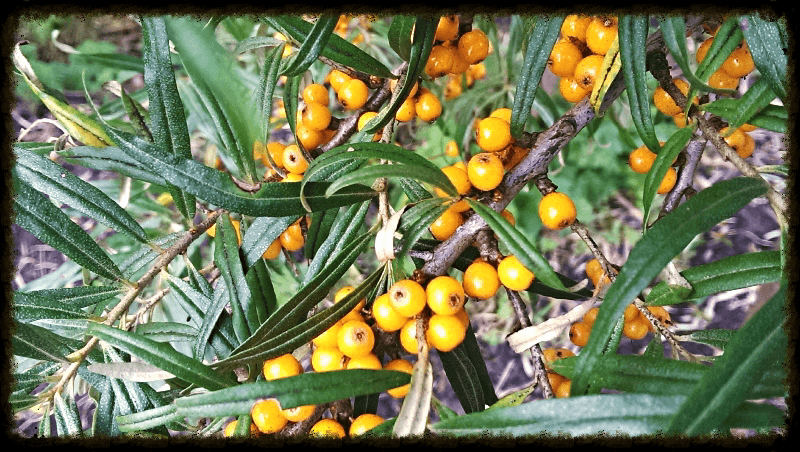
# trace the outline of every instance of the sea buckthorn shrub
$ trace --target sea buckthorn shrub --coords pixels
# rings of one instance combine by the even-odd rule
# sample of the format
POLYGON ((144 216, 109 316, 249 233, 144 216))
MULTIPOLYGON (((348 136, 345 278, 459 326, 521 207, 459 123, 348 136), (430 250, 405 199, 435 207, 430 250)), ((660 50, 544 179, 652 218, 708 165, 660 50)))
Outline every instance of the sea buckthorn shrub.
POLYGON ((358 442, 381 436, 568 433, 593 434, 621 424, 635 434, 737 435, 742 431, 785 432, 787 336, 784 331, 789 233, 785 134, 793 99, 787 96, 788 36, 785 19, 754 12, 650 16, 620 11, 507 17, 448 11, 438 15, 321 14, 205 17, 147 15, 122 19, 124 39, 109 38, 110 23, 91 35, 110 42, 80 42, 58 18, 22 20, 13 54, 16 103, 9 203, 13 216, 17 274, 12 279, 13 406, 18 434, 39 436, 214 435, 223 440, 358 442), (70 56, 47 61, 53 45, 70 56))

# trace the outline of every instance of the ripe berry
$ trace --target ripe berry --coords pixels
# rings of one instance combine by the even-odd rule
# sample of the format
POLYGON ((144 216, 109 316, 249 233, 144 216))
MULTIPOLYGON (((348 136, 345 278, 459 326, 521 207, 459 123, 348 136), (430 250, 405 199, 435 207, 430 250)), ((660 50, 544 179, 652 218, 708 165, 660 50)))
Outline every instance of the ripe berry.
MULTIPOLYGON (((237 239, 240 246, 242 241, 241 235, 240 224, 239 220, 235 220, 231 219, 231 223, 232 223, 237 234, 237 239)), ((216 224, 214 224, 205 232, 211 237, 215 237, 216 224)))
POLYGON ((581 322, 586 325, 591 329, 596 319, 599 309, 598 307, 592 307, 583 317, 581 322))
POLYGON ((552 73, 559 77, 572 77, 579 62, 583 59, 583 55, 580 49, 574 44, 568 40, 559 40, 554 46, 548 60, 548 66, 552 73))
POLYGON ((630 339, 637 340, 641 339, 645 337, 649 330, 649 322, 642 317, 638 317, 630 321, 625 323, 623 330, 623 334, 630 339))
MULTIPOLYGON (((384 370, 391 370, 404 372, 411 374, 414 366, 408 361, 404 359, 396 359, 389 362, 384 366, 384 370)), ((410 383, 391 389, 387 390, 387 393, 394 398, 403 398, 408 392, 410 388, 410 383)), ((416 348, 413 352, 416 353, 416 348)))
POLYGON ((426 341, 433 347, 440 351, 446 352, 451 351, 461 343, 465 339, 466 329, 463 324, 457 317, 450 315, 435 314, 430 317, 426 334, 426 341))
POLYGON ((337 93, 338 98, 343 107, 349 110, 356 110, 364 106, 368 98, 369 91, 367 85, 362 81, 358 79, 351 79, 345 83, 337 93))
POLYGON ((555 390, 555 396, 558 398, 565 398, 569 397, 571 388, 571 380, 566 380, 559 384, 559 385, 555 390))
POLYGON ((633 304, 629 304, 626 308, 624 312, 624 321, 626 324, 636 319, 641 315, 637 307, 633 304))
POLYGON ((460 282, 449 276, 438 276, 429 282, 426 289, 427 304, 434 313, 444 315, 453 315, 463 308, 466 296, 463 288, 460 282))
POLYGON ((581 322, 578 322, 571 325, 569 332, 569 337, 571 342, 577 346, 584 347, 588 342, 589 336, 591 329, 589 326, 581 322))
POLYGON ((329 81, 335 92, 338 93, 347 82, 351 80, 351 77, 345 73, 336 69, 332 69, 329 75, 329 81))
POLYGON ((657 156, 657 155, 644 146, 636 149, 629 154, 629 165, 634 172, 642 174, 649 172, 657 156))
POLYGON ((267 434, 278 432, 284 428, 289 421, 283 416, 281 408, 277 400, 272 398, 257 401, 252 408, 250 414, 253 422, 260 432, 267 434))
POLYGON ((593 53, 601 55, 605 55, 608 51, 617 35, 618 31, 618 27, 616 19, 610 19, 594 18, 587 27, 586 32, 586 44, 593 53))
POLYGON ((300 363, 292 354, 288 353, 272 359, 266 360, 263 365, 263 372, 265 379, 269 381, 294 376, 303 373, 303 369, 300 363))
MULTIPOLYGON (((668 93, 664 89, 659 86, 656 89, 654 93, 653 100, 656 107, 659 111, 669 116, 673 116, 682 112, 683 110, 679 107, 668 93)), ((685 96, 688 95, 689 85, 685 80, 675 78, 673 82, 685 96)), ((695 103, 698 103, 697 99, 695 99, 695 103)))
POLYGON ((316 372, 321 372, 341 370, 345 368, 345 356, 338 348, 322 347, 318 347, 312 352, 311 361, 312 369, 316 372))
MULTIPOLYGON (((355 320, 362 320, 362 317, 360 313, 363 308, 365 307, 366 301, 365 299, 361 299, 353 309, 346 315, 342 319, 342 321, 355 320)), ((353 286, 345 286, 338 290, 334 297, 334 303, 338 303, 351 292, 355 289, 353 286)))
POLYGON ((578 85, 589 92, 591 92, 601 69, 604 57, 601 55, 593 54, 584 58, 577 64, 573 78, 577 81, 578 85))
MULTIPOLYGON (((468 70, 468 74, 472 76, 476 80, 482 79, 486 76, 487 72, 485 64, 481 63, 472 64, 468 70)), ((468 83, 468 87, 472 85, 468 83)))
POLYGON ((357 320, 350 320, 343 324, 338 333, 338 349, 345 355, 351 358, 361 357, 370 353, 374 347, 375 339, 373 331, 365 322, 357 320))
POLYGON ((280 181, 283 182, 299 182, 303 180, 303 175, 301 174, 287 173, 286 177, 285 177, 280 181))
MULTIPOLYGON (((232 437, 235 431, 238 424, 238 420, 234 420, 229 423, 226 426, 223 433, 223 437, 232 437)), ((249 432, 251 436, 255 436, 260 433, 257 427, 254 423, 250 422, 250 432, 249 432)))
POLYGON ((329 94, 327 89, 323 85, 319 84, 308 84, 304 89, 302 93, 302 98, 306 104, 313 103, 317 103, 325 106, 329 106, 329 94))
POLYGON ((596 287, 602 284, 605 285, 610 283, 610 280, 607 275, 606 276, 602 266, 598 260, 594 258, 587 262, 585 269, 586 274, 592 282, 595 287, 596 287))
POLYGON ((413 97, 409 96, 401 105, 398 109, 395 114, 395 119, 400 122, 407 122, 412 120, 416 115, 416 102, 413 97))
POLYGON ((369 121, 378 116, 378 113, 369 111, 367 112, 362 113, 358 120, 357 126, 357 130, 360 131, 364 128, 369 121))
POLYGON ((301 422, 311 417, 315 409, 315 405, 302 405, 296 407, 282 410, 282 413, 287 420, 291 422, 301 422))
MULTIPOLYGON (((277 167, 284 168, 283 161, 283 153, 286 147, 286 145, 276 142, 271 142, 266 145, 267 151, 277 167)), ((265 166, 271 166, 269 160, 266 154, 262 154, 262 161, 265 166)))
POLYGON ((576 209, 574 204, 570 198, 566 194, 558 192, 551 192, 543 197, 539 204, 538 210, 540 218, 544 226, 550 229, 559 230, 571 225, 576 220, 576 209))
POLYGON ((265 251, 262 255, 262 259, 263 258, 267 260, 271 260, 276 258, 280 255, 282 247, 279 238, 276 238, 265 251))
POLYGON ((709 49, 713 43, 714 39, 712 36, 703 42, 698 48, 695 55, 697 63, 701 63, 705 58, 709 49))
POLYGON ((496 117, 489 117, 481 120, 478 126, 476 137, 478 146, 483 150, 489 152, 495 152, 501 150, 510 144, 511 140, 510 124, 503 119, 496 117))
POLYGON ((349 359, 346 366, 346 369, 370 369, 379 370, 383 367, 378 357, 373 353, 368 353, 366 355, 349 359))
POLYGON ((434 39, 437 41, 447 41, 456 39, 458 36, 459 20, 456 15, 447 15, 440 18, 435 32, 434 39))
POLYGON ((381 295, 374 300, 371 313, 375 320, 378 327, 387 332, 393 332, 399 330, 404 325, 408 318, 398 313, 391 305, 388 293, 381 295))
POLYGON ((285 148, 283 155, 283 160, 285 169, 290 172, 296 174, 303 174, 308 167, 308 162, 297 145, 290 145, 285 148))
POLYGON ((458 50, 460 53, 462 58, 471 64, 475 64, 484 60, 489 53, 489 42, 485 33, 478 29, 474 29, 461 36, 458 42, 458 50))
MULTIPOLYGON (((453 54, 453 62, 451 68, 449 72, 452 75, 458 75, 465 74, 467 83, 467 86, 471 86, 472 82, 470 79, 473 79, 472 75, 467 72, 471 66, 468 61, 464 60, 460 53, 457 49, 457 47, 453 47, 452 56, 453 54)), ((461 77, 455 77, 460 87, 461 81, 461 77)))
POLYGON ((458 78, 455 78, 451 76, 448 81, 445 87, 445 99, 449 100, 457 97, 462 94, 463 90, 461 83, 458 78))
POLYGON ((470 160, 467 167, 467 172, 469 180, 474 187, 483 191, 489 191, 495 189, 502 181, 505 171, 502 162, 499 157, 495 154, 487 152, 482 152, 473 156, 470 160))
POLYGON ((421 89, 415 104, 415 110, 416 114, 422 121, 431 122, 435 121, 442 113, 442 105, 438 98, 435 94, 425 89, 421 89))
MULTIPOLYGON (((458 147, 458 146, 455 140, 449 140, 445 146, 445 154, 452 157, 458 157, 460 154, 458 147)), ((444 171, 444 167, 442 170, 444 171)), ((468 177, 467 180, 468 182, 468 177)))
POLYGON ((349 432, 349 437, 355 437, 363 434, 375 427, 381 424, 384 420, 383 418, 377 415, 369 413, 364 413, 354 419, 350 427, 349 432))
POLYGON ((294 223, 287 228, 279 237, 282 247, 289 251, 297 251, 303 248, 305 241, 300 224, 298 223, 294 223))
MULTIPOLYGON (((468 173, 463 169, 453 166, 446 166, 441 169, 444 174, 445 174, 456 189, 457 193, 462 196, 468 194, 472 187, 472 184, 470 183, 468 173)), ((439 196, 444 197, 448 196, 444 191, 438 188, 435 188, 435 193, 439 196)), ((459 212, 467 209, 457 209, 459 212)))
POLYGON ((724 71, 719 69, 709 77, 708 84, 711 87, 717 89, 730 89, 732 90, 737 88, 739 83, 739 78, 733 77, 729 75, 724 71))
POLYGON ((568 38, 572 37, 580 41, 586 42, 586 32, 589 25, 592 21, 592 17, 576 14, 573 14, 566 16, 561 26, 561 33, 563 37, 568 38))
MULTIPOLYGON (((409 97, 413 97, 417 94, 419 87, 419 82, 415 82, 409 94, 408 95, 409 97)), ((390 82, 390 89, 393 93, 394 92, 398 82, 398 79, 391 79, 390 82)))
POLYGON ((506 122, 510 124, 512 114, 512 110, 508 108, 498 108, 491 113, 489 117, 493 117, 502 119, 506 122))
POLYGON ((427 296, 423 287, 418 283, 409 279, 405 279, 396 282, 392 285, 388 292, 392 307, 400 314, 409 318, 413 317, 422 312, 426 304, 427 296))
POLYGON ((400 330, 399 338, 402 346, 408 353, 417 354, 419 345, 416 336, 416 318, 410 318, 400 330))
POLYGON ((321 131, 326 129, 330 123, 331 119, 331 114, 327 106, 321 103, 313 102, 306 102, 306 105, 302 112, 302 123, 309 128, 316 131, 321 131))
POLYGON ((556 349, 552 348, 547 348, 542 351, 545 366, 549 371, 551 368, 549 364, 557 360, 562 358, 575 356, 573 352, 566 348, 560 348, 556 349))
POLYGON ((674 186, 677 180, 677 173, 674 168, 670 167, 658 187, 657 192, 659 194, 665 194, 669 192, 674 186))
POLYGON ((573 103, 577 103, 591 93, 591 90, 583 87, 575 77, 564 77, 559 80, 559 91, 562 96, 566 100, 573 103))
MULTIPOLYGON (((650 313, 660 321, 663 325, 668 326, 672 325, 670 314, 666 309, 661 306, 650 306, 646 308, 650 311, 650 313)), ((648 322, 649 330, 652 331, 654 330, 653 325, 648 322)))
POLYGON ((500 285, 500 281, 496 269, 490 264, 482 260, 472 263, 465 271, 463 275, 462 285, 467 296, 483 300, 493 297, 500 285))
POLYGON ((425 66, 425 72, 429 77, 434 78, 440 77, 447 74, 451 70, 453 63, 453 48, 439 45, 435 45, 431 50, 430 54, 425 66))
MULTIPOLYGON (((755 141, 752 136, 745 132, 745 143, 741 147, 736 149, 737 154, 742 158, 746 158, 750 157, 753 153, 755 149, 755 141)), ((742 130, 741 128, 738 130, 742 130)))
POLYGON ((547 377, 551 388, 554 392, 558 388, 560 384, 567 380, 565 377, 559 374, 552 372, 547 372, 547 377))
POLYGON ((497 268, 498 276, 501 284, 511 290, 518 291, 522 291, 527 290, 530 285, 535 278, 534 274, 523 265, 516 256, 510 255, 500 261, 497 268))
POLYGON ((733 51, 723 63, 719 69, 723 71, 732 77, 737 78, 744 77, 754 70, 754 62, 751 54, 746 46, 735 48, 733 51))
POLYGON ((319 421, 312 426, 308 434, 313 437, 322 437, 345 438, 346 434, 344 427, 335 420, 326 418, 319 421))

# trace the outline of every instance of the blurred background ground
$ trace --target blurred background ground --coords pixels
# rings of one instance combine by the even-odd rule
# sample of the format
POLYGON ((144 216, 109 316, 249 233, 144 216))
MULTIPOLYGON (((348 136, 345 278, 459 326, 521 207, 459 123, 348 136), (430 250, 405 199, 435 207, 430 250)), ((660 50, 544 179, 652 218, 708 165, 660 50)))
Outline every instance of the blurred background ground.
MULTIPOLYGON (((67 18, 48 18, 37 24, 24 25, 15 36, 16 41, 26 39, 37 42, 37 56, 40 61, 68 63, 68 55, 64 50, 90 40, 108 42, 120 53, 141 56, 141 31, 136 21, 129 17, 98 16, 75 20, 67 18), (54 40, 52 30, 59 30, 54 40)), ((714 261, 728 256, 757 251, 778 249, 779 237, 778 225, 768 203, 763 199, 758 199, 696 240, 682 257, 684 268, 714 261)), ((515 324, 503 297, 498 300, 471 304, 469 308, 472 325, 478 337, 497 395, 501 397, 531 384, 533 373, 529 357, 515 354, 503 340, 515 324)), ((672 319, 678 330, 717 328, 737 329, 756 308, 777 290, 772 284, 738 290, 711 297, 699 304, 670 307, 672 319)), ((64 256, 16 225, 12 225, 14 248, 13 260, 15 271, 12 284, 14 290, 32 281, 57 270, 66 261, 64 256)), ((577 281, 585 280, 584 265, 591 257, 585 250, 575 234, 546 233, 557 245, 545 255, 556 270, 577 281)), ((23 141, 48 141, 62 135, 57 127, 46 122, 30 128, 38 118, 53 118, 42 104, 18 97, 12 113, 15 137, 28 128, 23 141)), ((592 222, 578 216, 592 228, 602 229, 610 221, 621 222, 632 230, 641 229, 642 212, 636 207, 636 194, 618 193, 596 208, 592 222)), ((737 170, 712 149, 705 153, 695 186, 699 191, 717 181, 737 176, 737 170)), ((777 164, 787 148, 783 136, 762 130, 753 133, 758 148, 753 159, 755 165, 777 164)), ((434 396, 460 414, 463 410, 444 376, 438 356, 434 352, 433 360, 437 375, 434 396)), ((598 244, 611 262, 622 264, 634 243, 622 236, 618 240, 602 241, 598 244)), ((566 312, 576 304, 539 298, 533 302, 533 311, 548 309, 550 317, 566 312)), ((115 177, 105 172, 64 164, 68 169, 86 180, 115 177)), ((644 340, 636 341, 623 338, 619 353, 639 353, 653 336, 649 334, 644 340)), ((36 417, 22 415, 17 421, 18 433, 29 436, 35 433, 36 417)), ((397 412, 400 403, 383 394, 379 414, 392 418, 397 412)), ((89 425, 93 404, 89 398, 79 398, 85 428, 89 425)), ((84 103, 83 91, 67 85, 64 92, 71 102, 84 103)), ((131 91, 143 87, 142 77, 133 77, 125 82, 131 91)), ((565 336, 551 344, 579 350, 565 336)), ((712 349, 700 347, 695 353, 710 353, 712 349)))

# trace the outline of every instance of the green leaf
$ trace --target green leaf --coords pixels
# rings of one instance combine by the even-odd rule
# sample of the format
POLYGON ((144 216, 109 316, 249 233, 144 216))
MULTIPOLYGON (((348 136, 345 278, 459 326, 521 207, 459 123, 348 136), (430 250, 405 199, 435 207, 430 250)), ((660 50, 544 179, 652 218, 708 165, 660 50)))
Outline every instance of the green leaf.
POLYGON ((251 294, 245 278, 239 255, 238 234, 233 225, 228 214, 224 214, 217 217, 214 253, 214 260, 220 271, 228 294, 235 333, 239 342, 246 340, 257 327, 257 319, 246 317, 247 307, 251 301, 251 294))
MULTIPOLYGON (((302 79, 302 75, 287 77, 283 87, 283 97, 285 116, 293 137, 297 137, 297 124, 296 124, 299 100, 299 87, 302 79)), ((298 146, 302 147, 302 143, 296 140, 298 146)))
POLYGON ((449 208, 453 205, 448 203, 447 198, 438 197, 426 199, 420 201, 403 214, 400 225, 398 229, 403 235, 402 242, 402 246, 399 251, 395 255, 396 259, 406 254, 408 250, 412 248, 423 234, 428 231, 431 224, 449 208))
POLYGON ((81 426, 80 413, 73 397, 67 395, 67 401, 62 398, 61 394, 57 392, 53 396, 54 403, 55 407, 54 411, 58 436, 64 436, 81 437, 83 432, 81 426))
POLYGON ((83 308, 101 303, 122 293, 124 289, 113 286, 81 286, 77 287, 41 290, 25 292, 27 296, 39 297, 59 302, 74 308, 83 308))
POLYGON ((12 171, 14 175, 14 193, 13 206, 16 213, 15 222, 43 242, 52 246, 80 265, 104 277, 117 281, 126 281, 121 271, 109 257, 85 231, 43 195, 23 181, 19 174, 19 170, 16 166, 12 171))
POLYGON ((188 17, 168 17, 165 21, 168 34, 180 56, 183 66, 195 84, 209 95, 212 103, 220 111, 225 122, 225 126, 229 128, 234 138, 233 146, 228 147, 227 151, 231 153, 237 168, 243 172, 244 182, 253 183, 257 180, 252 151, 254 141, 262 136, 262 121, 259 120, 258 109, 253 102, 253 98, 235 70, 235 64, 228 52, 217 41, 213 33, 203 29, 200 22, 188 17))
POLYGON ((534 273, 535 277, 547 285, 557 289, 566 289, 549 263, 523 233, 518 230, 497 212, 478 202, 468 199, 470 205, 487 223, 509 250, 511 254, 517 257, 523 265, 534 273))
POLYGON ((58 154, 68 163, 96 169, 114 172, 142 181, 161 186, 166 186, 167 182, 150 169, 145 167, 134 159, 130 157, 119 148, 114 146, 99 148, 87 146, 77 146, 59 151, 58 154))
POLYGON ((20 292, 16 291, 13 296, 13 307, 14 317, 17 322, 29 323, 41 319, 85 319, 89 316, 78 308, 65 304, 57 300, 53 300, 33 293, 20 292))
POLYGON ((283 75, 290 76, 295 76, 300 75, 309 69, 312 63, 316 61, 332 34, 338 20, 338 16, 330 14, 322 14, 317 20, 296 53, 294 59, 289 63, 283 73, 283 75))
POLYGON ((756 14, 751 14, 739 18, 739 24, 756 67, 773 91, 786 103, 787 97, 787 81, 788 49, 783 44, 781 38, 781 25, 778 21, 765 19, 756 14))
POLYGON ((321 244, 314 257, 308 265, 302 284, 307 284, 332 262, 337 254, 336 251, 342 249, 348 244, 353 242, 361 228, 371 203, 367 202, 362 202, 364 203, 351 205, 343 214, 337 217, 323 243, 321 244))
POLYGON ((247 318, 252 318, 256 319, 255 327, 250 327, 253 332, 262 324, 266 321, 270 313, 276 310, 278 302, 265 260, 261 259, 248 269, 245 278, 251 294, 251 300, 248 306, 247 318))
POLYGON ((674 256, 683 250, 696 235, 708 230, 719 222, 729 217, 756 197, 763 195, 767 188, 764 182, 748 178, 735 178, 720 182, 696 194, 653 225, 642 237, 631 252, 615 281, 610 287, 600 308, 587 345, 582 350, 576 368, 576 375, 572 382, 572 394, 583 394, 588 388, 590 378, 599 361, 616 322, 627 306, 649 284, 674 256))
POLYGON ((87 334, 93 335, 126 352, 137 357, 143 361, 175 375, 185 381, 210 390, 215 390, 236 385, 236 382, 215 372, 209 367, 191 358, 177 352, 168 344, 160 343, 139 335, 108 326, 104 324, 94 323, 88 327, 87 334))
POLYGON ((765 367, 774 360, 784 358, 788 350, 788 336, 784 331, 787 285, 783 284, 778 293, 762 306, 728 343, 722 356, 717 357, 713 365, 700 380, 685 402, 674 416, 669 426, 669 431, 692 435, 707 433, 717 429, 722 423, 745 399, 749 391, 762 377, 765 367))
POLYGON ((256 401, 267 398, 276 398, 284 409, 305 405, 318 405, 356 396, 382 392, 409 383, 408 373, 386 370, 358 369, 350 369, 335 372, 307 373, 271 381, 263 381, 238 385, 225 389, 176 399, 174 403, 180 416, 192 418, 203 417, 224 417, 248 414, 256 401))
MULTIPOLYGON (((150 126, 155 145, 165 150, 186 158, 192 158, 188 129, 184 112, 184 107, 179 95, 173 70, 165 21, 163 17, 151 17, 143 16, 141 20, 142 27, 144 71, 144 80, 148 91, 150 126)), ((171 193, 178 209, 189 222, 194 218, 196 208, 194 196, 172 189, 171 193)))
POLYGON ((519 74, 512 108, 511 125, 511 133, 513 137, 519 139, 524 131, 526 121, 529 115, 539 83, 554 45, 558 37, 561 25, 564 20, 563 16, 539 17, 534 27, 528 38, 526 45, 527 48, 522 69, 519 74))
POLYGON ((412 33, 414 29, 415 17, 408 15, 397 15, 392 18, 391 24, 387 33, 387 39, 390 47, 396 52, 399 57, 405 61, 410 61, 410 52, 412 44, 411 39, 412 33))
POLYGON ((782 272, 779 251, 763 251, 761 252, 747 253, 728 257, 706 264, 687 269, 680 273, 692 286, 692 290, 686 297, 692 299, 701 299, 716 293, 773 282, 781 281, 782 272))
MULTIPOLYGON (((257 106, 259 107, 260 117, 267 121, 271 118, 274 91, 279 79, 279 72, 283 49, 283 45, 279 45, 266 53, 264 64, 261 74, 261 82, 258 87, 255 97, 257 106)), ((263 142, 268 144, 271 127, 266 127, 263 142)))
POLYGON ((677 156, 686 146, 691 139, 694 133, 694 127, 684 127, 672 134, 661 149, 651 167, 645 177, 643 193, 643 225, 648 225, 651 206, 657 194, 660 184, 677 156))
POLYGON ((193 341, 198 335, 198 329, 186 324, 174 322, 149 322, 137 326, 135 332, 158 342, 172 342, 193 341))
POLYGON ((448 380, 456 395, 465 413, 469 413, 483 410, 486 404, 480 382, 477 377, 477 373, 471 362, 466 355, 466 352, 459 346, 454 349, 450 352, 442 352, 438 353, 448 380))
POLYGON ((603 394, 579 397, 557 398, 542 400, 517 406, 493 409, 470 414, 439 422, 431 426, 431 430, 436 434, 463 436, 467 435, 516 436, 539 434, 565 434, 573 436, 599 434, 611 434, 642 435, 655 433, 664 427, 669 419, 684 400, 685 396, 658 396, 646 394, 603 394))
MULTIPOLYGON (((44 328, 26 323, 16 323, 12 339, 13 355, 39 360, 66 363, 65 357, 86 345, 83 341, 62 336, 44 328)), ((102 361, 102 354, 97 350, 92 350, 88 356, 90 362, 102 361)))
MULTIPOLYGON (((384 163, 360 168, 350 173, 339 178, 328 187, 326 191, 326 195, 330 196, 338 192, 340 189, 358 184, 368 186, 372 185, 378 178, 399 178, 414 179, 432 184, 440 182, 442 187, 448 187, 440 179, 439 174, 432 172, 427 172, 428 168, 422 168, 418 166, 406 165, 393 165, 384 163)), ((448 179, 449 188, 454 189, 448 179)), ((441 170, 437 170, 442 176, 441 170)))
POLYGON ((245 257, 245 261, 248 266, 254 265, 262 256, 266 250, 280 235, 285 230, 299 218, 296 216, 289 216, 276 218, 270 217, 260 217, 255 219, 243 236, 241 247, 245 257))
POLYGON ((619 20, 618 34, 621 63, 633 121, 639 135, 645 145, 653 152, 659 153, 660 145, 654 129, 650 108, 651 95, 647 85, 646 52, 646 43, 648 28, 648 17, 623 15, 619 20))
POLYGON ((740 99, 728 99, 722 98, 702 106, 702 110, 722 117, 730 121, 743 121, 754 126, 781 133, 787 133, 788 127, 788 111, 785 106, 767 105, 745 121, 741 115, 737 114, 738 108, 742 100, 740 99))
MULTIPOLYGON (((120 148, 130 156, 159 171, 159 175, 169 182, 202 199, 234 212, 257 217, 269 216, 276 217, 306 214, 306 210, 300 202, 300 183, 280 182, 266 183, 255 193, 242 192, 225 173, 208 167, 194 160, 186 159, 164 152, 141 139, 125 132, 108 131, 120 141, 120 148)), ((350 204, 372 198, 378 193, 366 187, 352 187, 342 190, 336 196, 327 197, 323 194, 330 183, 316 182, 307 182, 305 186, 305 197, 312 210, 324 210, 350 204)))
POLYGON ((129 432, 145 430, 179 420, 183 417, 177 411, 177 407, 173 404, 169 404, 164 406, 143 411, 115 417, 121 432, 129 432))
MULTIPOLYGON (((321 55, 343 65, 364 73, 381 77, 394 77, 389 69, 373 57, 346 40, 337 35, 331 35, 328 42, 322 50, 321 55)), ((297 42, 304 42, 311 31, 314 25, 298 17, 288 16, 264 17, 270 25, 279 30, 285 35, 297 42)))
POLYGON ((147 241, 147 235, 138 223, 126 211, 99 189, 85 181, 48 159, 15 147, 16 163, 16 174, 30 186, 43 193, 47 193, 50 198, 59 203, 66 204, 92 218, 143 243, 147 241))
MULTIPOLYGON (((775 99, 775 95, 766 79, 761 78, 752 85, 749 88, 741 98, 731 102, 724 102, 732 99, 725 99, 720 104, 721 99, 712 103, 712 110, 716 107, 722 105, 730 124, 730 129, 735 129, 743 124, 748 122, 761 110, 769 106, 771 101, 775 99)), ((708 106, 704 106, 704 109, 709 111, 708 106)), ((774 108, 769 111, 775 111, 774 108)))
POLYGON ((670 285, 663 281, 662 281, 651 290, 651 291, 647 296, 645 301, 647 306, 660 306, 677 304, 685 301, 692 289, 677 285, 670 285))

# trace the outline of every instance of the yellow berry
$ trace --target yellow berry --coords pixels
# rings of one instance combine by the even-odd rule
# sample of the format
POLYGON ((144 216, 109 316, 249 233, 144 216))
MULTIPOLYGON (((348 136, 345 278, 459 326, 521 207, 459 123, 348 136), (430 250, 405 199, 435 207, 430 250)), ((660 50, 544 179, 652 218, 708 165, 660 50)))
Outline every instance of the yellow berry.
POLYGON ((559 230, 571 225, 576 220, 576 209, 574 204, 570 198, 566 194, 558 192, 551 192, 543 197, 539 205, 538 212, 543 225, 550 229, 559 230))
POLYGON ((424 288, 418 283, 409 279, 406 279, 395 282, 388 291, 391 305, 399 314, 409 318, 413 317, 422 312, 426 304, 427 298, 424 288))
MULTIPOLYGON (((404 359, 396 359, 389 362, 384 366, 384 370, 390 370, 399 371, 411 374, 414 366, 408 361, 404 359)), ((410 383, 391 389, 387 390, 387 393, 394 398, 403 398, 408 392, 410 388, 410 383)), ((413 354, 417 352, 415 347, 413 354)))
POLYGON ((487 152, 482 152, 473 156, 470 160, 467 166, 467 174, 472 185, 478 189, 484 191, 489 191, 495 189, 502 181, 505 171, 501 159, 495 154, 487 152))
POLYGON ((251 410, 251 417, 253 422, 260 432, 267 434, 271 433, 275 433, 283 429, 287 425, 288 421, 282 413, 282 410, 277 400, 273 398, 256 401, 251 410))
POLYGON ((426 288, 427 304, 435 314, 453 315, 463 308, 466 296, 463 288, 460 282, 449 276, 438 276, 429 282, 426 288))
POLYGON ((313 351, 311 359, 312 369, 316 372, 322 372, 340 370, 345 369, 345 356, 338 348, 324 347, 318 347, 313 351))
POLYGON ((303 369, 300 363, 292 354, 288 353, 272 359, 266 360, 263 365, 263 372, 265 379, 269 381, 294 376, 303 373, 303 369))
POLYGON ((499 288, 500 283, 497 271, 491 264, 481 260, 472 263, 465 271, 463 275, 462 285, 467 296, 483 300, 492 297, 499 288))
POLYGON ((313 437, 345 438, 346 434, 343 426, 333 419, 322 419, 314 424, 308 434, 313 437))
POLYGON ((483 150, 489 152, 494 152, 502 150, 510 144, 511 140, 510 124, 503 119, 496 117, 488 117, 480 121, 476 135, 478 146, 483 150))
POLYGON ((350 437, 355 437, 363 434, 375 427, 381 424, 384 420, 382 417, 369 413, 364 413, 354 419, 350 427, 349 432, 350 437))
POLYGON ((497 271, 500 282, 509 289, 517 291, 527 290, 534 279, 534 274, 523 265, 516 256, 510 255, 501 260, 498 265, 497 271))
POLYGON ((365 322, 357 320, 350 320, 343 324, 338 333, 338 349, 345 355, 351 358, 361 357, 370 353, 374 347, 375 339, 374 333, 370 327, 365 322))
POLYGON ((408 318, 398 313, 392 306, 390 302, 388 293, 381 295, 375 299, 372 305, 372 315, 375 320, 378 327, 387 332, 392 332, 401 329, 408 319, 408 318))

